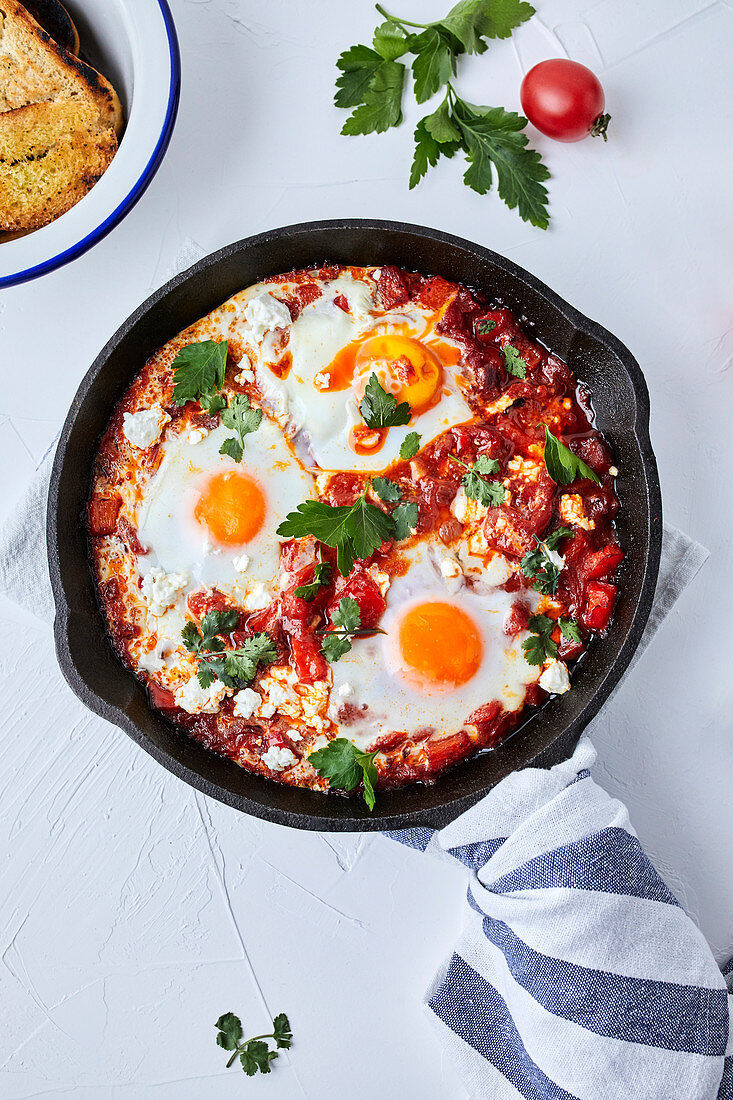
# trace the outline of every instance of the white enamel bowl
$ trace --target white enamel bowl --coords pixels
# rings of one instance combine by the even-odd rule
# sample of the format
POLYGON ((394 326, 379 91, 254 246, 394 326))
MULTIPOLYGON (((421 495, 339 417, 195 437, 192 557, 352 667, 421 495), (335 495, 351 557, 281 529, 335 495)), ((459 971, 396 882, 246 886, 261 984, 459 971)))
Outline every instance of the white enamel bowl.
POLYGON ((89 193, 69 211, 43 228, 12 239, 0 237, 0 289, 38 277, 80 256, 113 229, 141 197, 154 175, 166 151, 177 114, 180 89, 180 57, 176 33, 167 0, 63 0, 79 31, 82 56, 112 81, 122 101, 126 125, 119 149, 107 171, 89 193))

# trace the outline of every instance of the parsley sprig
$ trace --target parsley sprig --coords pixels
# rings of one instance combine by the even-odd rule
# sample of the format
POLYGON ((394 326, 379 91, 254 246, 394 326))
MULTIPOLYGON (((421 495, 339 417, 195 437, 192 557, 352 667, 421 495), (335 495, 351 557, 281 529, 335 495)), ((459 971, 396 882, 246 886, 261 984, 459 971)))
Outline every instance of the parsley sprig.
POLYGON ((282 1012, 273 1018, 273 1031, 243 1041, 243 1029, 240 1019, 231 1012, 223 1015, 217 1020, 215 1026, 218 1030, 216 1041, 224 1050, 233 1051, 226 1068, 230 1068, 238 1057, 244 1072, 249 1076, 253 1076, 258 1072, 267 1073, 271 1072, 271 1062, 278 1057, 278 1049, 290 1049, 292 1038, 292 1033, 287 1016, 282 1012), (268 1040, 275 1040, 277 1050, 270 1050, 268 1040))
POLYGON ((398 403, 394 395, 384 390, 380 383, 376 374, 372 372, 366 386, 364 396, 359 406, 360 412, 367 426, 373 429, 405 425, 409 423, 413 412, 407 402, 398 403))
POLYGON ((172 363, 174 386, 172 397, 174 404, 180 406, 188 402, 197 400, 212 414, 220 411, 226 404, 219 392, 224 382, 228 349, 228 341, 217 341, 209 340, 189 344, 179 351, 172 363))
POLYGON ((537 614, 530 617, 528 624, 528 628, 532 635, 521 644, 525 659, 529 665, 539 665, 558 656, 558 647, 551 635, 557 625, 565 638, 577 642, 582 642, 578 620, 567 618, 560 618, 556 621, 544 614, 537 614))
POLYGON ((221 421, 224 426, 236 432, 236 436, 227 438, 221 445, 219 453, 230 456, 235 462, 241 462, 245 446, 245 436, 254 432, 259 428, 263 417, 262 409, 252 407, 248 396, 241 394, 234 394, 230 405, 221 410, 221 421))
POLYGON ((563 564, 556 559, 557 547, 562 539, 566 537, 575 537, 572 529, 565 527, 559 527, 543 540, 533 535, 537 544, 536 548, 528 552, 522 559, 520 565, 525 576, 532 581, 532 587, 541 594, 548 595, 554 595, 557 590, 559 578, 563 564))
POLYGON ((414 187, 441 156, 452 158, 460 149, 470 163, 463 181, 481 195, 491 190, 495 170, 500 197, 524 219, 543 229, 548 225, 547 192, 542 182, 550 176, 536 151, 527 147, 527 138, 522 132, 528 120, 500 107, 474 106, 458 96, 450 80, 457 72, 457 59, 466 53, 484 54, 490 39, 506 38, 535 12, 533 7, 522 0, 460 0, 444 18, 427 24, 413 22, 388 13, 380 4, 375 5, 385 21, 375 29, 372 48, 359 44, 342 53, 336 64, 340 71, 334 103, 341 108, 356 108, 342 127, 342 134, 351 135, 382 132, 402 122, 402 99, 407 65, 398 59, 410 54, 416 102, 423 103, 445 86, 445 97, 437 109, 420 120, 415 131, 415 149, 409 187, 414 187))
POLYGON ((478 502, 485 507, 496 506, 500 505, 506 497, 506 491, 502 483, 496 480, 488 480, 488 476, 497 472, 499 468, 499 462, 485 455, 481 454, 471 466, 456 456, 450 455, 451 460, 460 465, 466 470, 462 477, 461 482, 467 497, 478 502))
POLYGON ((564 444, 544 424, 545 432, 544 461, 549 476, 558 484, 566 485, 571 483, 577 478, 588 478, 600 484, 601 480, 594 470, 564 444))
POLYGON ((253 680, 259 666, 272 663, 277 657, 275 644, 266 632, 257 633, 246 639, 240 647, 226 651, 223 638, 237 627, 240 615, 235 611, 211 611, 201 620, 201 631, 192 621, 186 624, 180 634, 187 650, 200 658, 197 677, 202 688, 207 689, 217 678, 230 688, 244 687, 253 680))
POLYGON ((322 501, 308 500, 302 503, 281 522, 277 529, 277 534, 284 537, 302 538, 309 535, 337 550, 337 567, 344 577, 349 574, 356 559, 366 559, 389 538, 405 539, 418 522, 418 506, 413 503, 399 505, 390 516, 366 500, 368 485, 353 505, 334 506, 322 501))
POLYGON ((321 648, 322 655, 331 663, 338 661, 341 657, 351 650, 353 638, 378 633, 385 634, 384 630, 375 627, 367 628, 361 628, 361 613, 359 605, 356 600, 351 597, 345 597, 340 600, 338 609, 332 615, 332 627, 325 627, 317 632, 325 635, 321 648))
POLYGON ((335 738, 324 747, 309 756, 309 761, 317 772, 329 780, 329 786, 335 789, 350 791, 356 788, 360 782, 363 783, 363 797, 370 811, 374 809, 375 801, 374 786, 377 780, 377 770, 373 762, 377 752, 368 753, 360 751, 353 743, 345 738, 335 738))

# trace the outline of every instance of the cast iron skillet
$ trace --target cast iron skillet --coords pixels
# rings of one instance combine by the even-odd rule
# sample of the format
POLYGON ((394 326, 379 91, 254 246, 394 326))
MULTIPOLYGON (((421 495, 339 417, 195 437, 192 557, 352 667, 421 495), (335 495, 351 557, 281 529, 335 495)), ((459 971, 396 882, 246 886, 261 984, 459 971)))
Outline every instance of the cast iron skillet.
POLYGON ((546 766, 566 758, 629 664, 649 615, 657 577, 662 535, 661 499, 656 464, 648 433, 649 395, 640 367, 625 347, 605 329, 581 315, 537 279, 498 254, 462 239, 419 226, 368 220, 335 220, 284 227, 237 242, 207 257, 157 291, 130 316, 104 348, 82 382, 66 420, 55 457, 48 508, 48 555, 56 604, 55 639, 61 668, 73 690, 90 709, 123 729, 161 764, 197 789, 247 813, 293 827, 336 831, 393 829, 411 826, 443 826, 476 801, 506 774, 530 764, 546 766), (545 345, 560 356, 591 389, 598 426, 613 447, 619 474, 619 538, 627 553, 617 610, 608 637, 595 640, 575 671, 571 692, 551 700, 498 748, 453 767, 432 786, 417 785, 379 794, 375 813, 370 815, 361 800, 291 788, 255 776, 200 746, 150 708, 144 687, 117 659, 109 642, 89 567, 83 517, 97 444, 116 403, 145 360, 170 338, 241 289, 269 275, 330 262, 357 265, 393 264, 467 284, 510 307, 545 345))

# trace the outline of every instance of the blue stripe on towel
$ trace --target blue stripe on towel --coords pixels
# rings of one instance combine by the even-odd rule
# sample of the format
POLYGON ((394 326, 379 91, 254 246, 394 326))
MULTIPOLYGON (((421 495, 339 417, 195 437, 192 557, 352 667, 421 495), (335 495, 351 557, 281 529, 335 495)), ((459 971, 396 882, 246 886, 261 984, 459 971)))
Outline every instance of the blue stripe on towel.
POLYGON ((565 888, 595 890, 653 900, 677 906, 678 902, 651 864, 636 838, 623 829, 611 827, 545 853, 527 861, 522 867, 499 878, 487 887, 493 892, 506 893, 517 890, 552 888, 565 888))
POLYGON ((386 831, 382 834, 405 845, 424 852, 429 844, 436 830, 422 827, 416 827, 399 830, 386 831))
POLYGON ((454 847, 446 849, 448 853, 472 869, 477 871, 483 867, 501 846, 507 838, 501 837, 454 847))
POLYGON ((449 967, 438 989, 428 1002, 431 1009, 447 1026, 485 1058, 510 1081, 525 1100, 578 1100, 574 1096, 555 1084, 528 1055, 505 1001, 494 987, 465 962, 459 955, 453 954, 449 967))
MULTIPOLYGON (((484 934, 504 955, 513 978, 546 1010, 597 1034, 624 1041, 639 1043, 664 1049, 719 1057, 725 1054, 728 1028, 727 991, 623 976, 570 963, 541 954, 528 946, 505 923, 483 915, 484 934)), ((474 908, 478 908, 469 891, 469 898, 474 908)))

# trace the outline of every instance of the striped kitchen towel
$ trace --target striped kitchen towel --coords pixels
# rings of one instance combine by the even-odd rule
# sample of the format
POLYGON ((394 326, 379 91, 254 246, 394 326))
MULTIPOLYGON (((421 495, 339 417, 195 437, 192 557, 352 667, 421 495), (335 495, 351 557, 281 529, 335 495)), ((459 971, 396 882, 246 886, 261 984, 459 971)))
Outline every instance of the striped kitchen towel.
POLYGON ((471 1097, 495 1100, 731 1100, 733 1096, 733 1047, 730 1024, 733 998, 705 940, 652 866, 630 825, 625 805, 605 793, 589 775, 596 754, 589 741, 583 738, 571 759, 548 770, 530 768, 511 774, 470 810, 441 830, 413 829, 387 834, 413 847, 461 861, 469 873, 467 928, 424 998, 440 1039, 456 1063, 471 1097))

